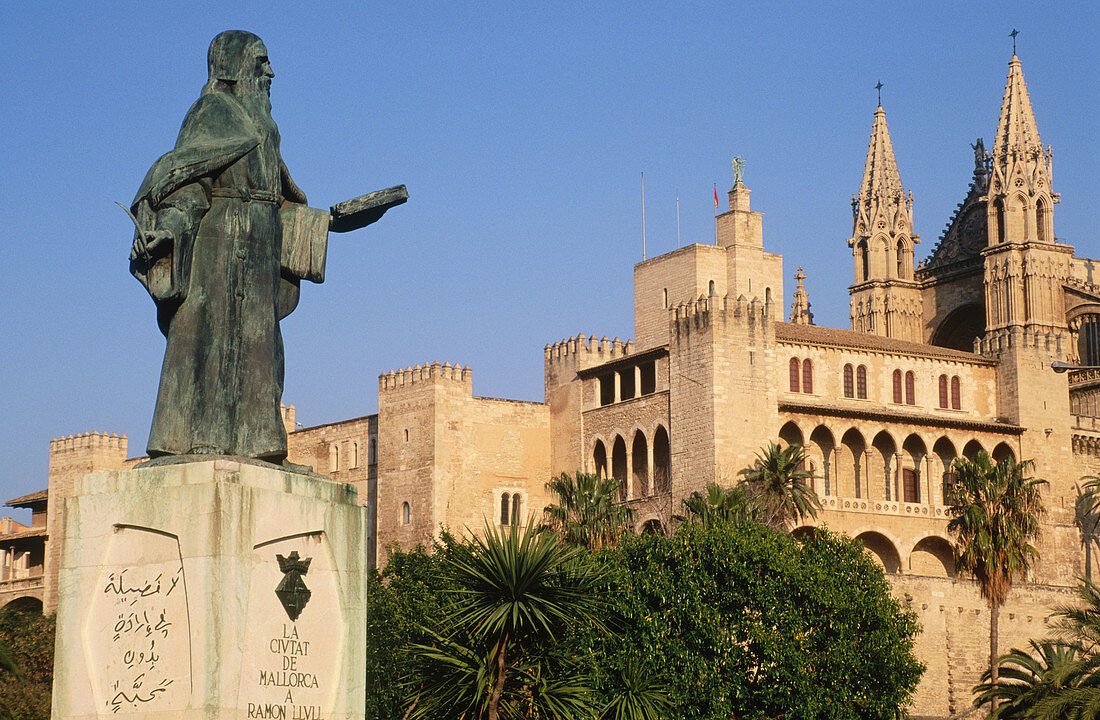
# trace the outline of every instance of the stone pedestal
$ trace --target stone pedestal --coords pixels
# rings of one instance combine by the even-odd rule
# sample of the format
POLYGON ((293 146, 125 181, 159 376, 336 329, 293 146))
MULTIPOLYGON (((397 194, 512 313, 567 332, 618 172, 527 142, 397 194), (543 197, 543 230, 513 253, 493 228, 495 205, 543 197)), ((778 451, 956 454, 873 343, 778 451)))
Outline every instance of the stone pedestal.
POLYGON ((363 717, 365 692, 366 550, 366 509, 358 505, 354 488, 320 477, 224 459, 85 475, 65 503, 53 700, 53 719, 141 717, 158 718, 273 718, 277 720, 340 720, 363 717))

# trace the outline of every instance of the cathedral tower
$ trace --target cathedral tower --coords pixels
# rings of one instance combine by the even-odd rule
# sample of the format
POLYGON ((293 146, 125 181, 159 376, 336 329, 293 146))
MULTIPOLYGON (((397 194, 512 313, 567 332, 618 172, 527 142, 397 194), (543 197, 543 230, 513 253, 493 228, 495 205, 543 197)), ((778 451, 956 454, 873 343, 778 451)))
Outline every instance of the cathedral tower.
POLYGON ((1042 146, 1019 59, 1014 53, 1010 63, 994 146, 990 155, 991 167, 987 199, 987 246, 984 252, 986 324, 987 334, 999 335, 1010 329, 1025 329, 1059 336, 1066 331, 1063 285, 1068 276, 1072 247, 1056 243, 1053 231, 1053 207, 1059 196, 1052 192, 1052 153, 1042 146))
POLYGON ((922 341, 922 317, 920 292, 914 278, 914 245, 920 238, 913 232, 911 192, 907 197, 902 186, 882 104, 876 109, 861 188, 852 201, 853 217, 853 233, 847 244, 852 247, 855 271, 854 284, 850 286, 852 330, 918 342, 922 341))

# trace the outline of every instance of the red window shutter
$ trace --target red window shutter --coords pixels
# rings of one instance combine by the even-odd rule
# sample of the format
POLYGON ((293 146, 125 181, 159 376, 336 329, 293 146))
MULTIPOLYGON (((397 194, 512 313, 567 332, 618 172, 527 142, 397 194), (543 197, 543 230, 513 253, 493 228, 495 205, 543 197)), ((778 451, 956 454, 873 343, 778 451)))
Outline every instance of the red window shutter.
POLYGON ((901 371, 896 369, 893 373, 893 402, 899 404, 902 402, 902 376, 901 371))
POLYGON ((791 392, 800 392, 800 364, 798 358, 791 358, 789 364, 789 384, 791 392))

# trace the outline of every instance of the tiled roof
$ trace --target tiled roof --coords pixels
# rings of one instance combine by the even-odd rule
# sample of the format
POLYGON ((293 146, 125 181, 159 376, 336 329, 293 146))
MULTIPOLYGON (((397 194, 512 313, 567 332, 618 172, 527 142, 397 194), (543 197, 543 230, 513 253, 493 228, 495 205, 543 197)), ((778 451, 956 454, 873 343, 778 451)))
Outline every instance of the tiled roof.
POLYGON ((16 498, 7 502, 5 506, 12 507, 20 507, 46 500, 48 496, 48 488, 37 492, 16 498))
POLYGON ((905 355, 944 359, 984 364, 994 364, 990 360, 973 353, 885 337, 872 334, 841 329, 788 323, 776 323, 776 340, 781 341, 824 345, 905 355))

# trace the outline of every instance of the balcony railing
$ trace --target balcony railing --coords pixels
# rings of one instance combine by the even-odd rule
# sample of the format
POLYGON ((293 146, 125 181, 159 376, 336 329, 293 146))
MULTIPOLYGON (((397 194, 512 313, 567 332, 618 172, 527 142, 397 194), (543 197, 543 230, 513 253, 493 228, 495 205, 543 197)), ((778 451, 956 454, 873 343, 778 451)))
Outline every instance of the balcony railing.
POLYGON ((947 519, 946 507, 938 506, 932 506, 922 503, 913 503, 898 501, 875 500, 856 498, 842 498, 834 496, 821 497, 822 509, 840 511, 915 517, 947 519))

